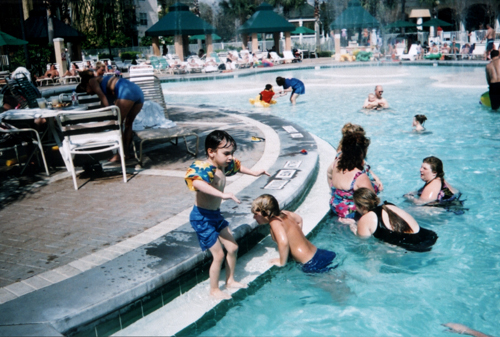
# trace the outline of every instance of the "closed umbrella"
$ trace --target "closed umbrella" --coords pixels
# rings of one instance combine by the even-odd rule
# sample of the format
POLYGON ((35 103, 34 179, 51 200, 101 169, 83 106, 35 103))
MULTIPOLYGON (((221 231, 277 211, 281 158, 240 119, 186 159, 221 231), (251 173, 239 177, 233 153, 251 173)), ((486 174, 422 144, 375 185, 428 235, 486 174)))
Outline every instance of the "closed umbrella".
POLYGON ((431 27, 431 26, 435 27, 439 26, 444 27, 448 27, 453 26, 453 25, 445 21, 435 18, 434 18, 422 24, 423 27, 431 27))
POLYGON ((0 46, 11 45, 23 45, 28 44, 28 41, 16 38, 10 35, 0 31, 0 46))

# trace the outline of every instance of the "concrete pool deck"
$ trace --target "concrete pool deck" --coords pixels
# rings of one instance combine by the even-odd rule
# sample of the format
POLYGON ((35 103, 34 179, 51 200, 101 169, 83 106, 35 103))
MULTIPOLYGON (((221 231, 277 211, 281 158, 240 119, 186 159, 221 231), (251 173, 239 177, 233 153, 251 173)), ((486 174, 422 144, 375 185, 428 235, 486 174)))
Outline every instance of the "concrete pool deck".
MULTIPOLYGON (((159 307, 157 302, 143 300, 147 294, 175 280, 175 275, 185 274, 187 267, 205 263, 208 259, 199 249, 187 222, 194 195, 185 188, 182 178, 187 167, 194 159, 180 146, 159 146, 150 149, 145 171, 129 167, 129 183, 120 182, 120 173, 88 181, 81 179, 80 184, 85 183, 77 193, 72 188, 71 179, 64 173, 21 188, 13 182, 11 189, 14 193, 4 200, 0 212, 1 233, 0 244, 0 264, 1 268, 0 311, 7 314, 0 316, 0 335, 34 335, 87 334, 91 330, 100 335, 112 333, 132 323, 129 314, 135 310, 148 313, 159 307), (186 264, 179 263, 179 256, 186 264), (100 323, 93 320, 103 318, 100 323)), ((288 161, 302 160, 303 164, 283 190, 272 191, 283 205, 297 206, 309 183, 315 180, 318 160, 317 142, 306 132, 296 125, 291 125, 306 137, 294 139, 282 128, 291 124, 270 115, 257 113, 249 114, 206 107, 178 107, 168 107, 173 120, 190 124, 200 132, 202 145, 207 132, 221 127, 235 136, 239 146, 237 156, 247 166, 268 165, 273 176, 288 161), (251 143, 249 139, 254 135, 265 138, 267 143, 251 143), (308 155, 297 154, 303 148, 309 151, 308 155)), ((266 192, 262 188, 274 177, 256 179, 244 177, 228 180, 228 190, 233 189, 244 203, 238 206, 231 202, 225 203, 223 209, 234 226, 233 230, 238 238, 251 237, 250 241, 257 241, 263 237, 248 218, 249 204, 254 197, 266 192)), ((323 63, 306 60, 302 63, 269 69, 273 71, 290 70, 312 66, 327 67, 341 65, 330 61, 323 63)), ((195 285, 186 278, 186 289, 179 281, 176 290, 179 295, 195 285)), ((160 290, 160 302, 173 298, 172 292, 160 290)), ((245 242, 246 250, 257 242, 245 242)), ((204 275, 205 270, 201 265, 198 275, 204 275)), ((240 75, 242 71, 219 76, 240 75)), ((473 65, 468 61, 457 61, 461 64, 473 65)), ((417 66, 421 62, 405 62, 417 66)), ((429 66, 433 62, 422 61, 429 66)))
MULTIPOLYGON (((185 186, 183 178, 186 169, 194 159, 180 146, 160 146, 149 150, 145 169, 128 168, 129 180, 127 184, 120 182, 120 172, 91 180, 79 179, 80 191, 74 191, 71 186, 72 180, 64 172, 24 189, 14 188, 14 193, 5 198, 0 214, 2 221, 2 259, 2 287, 0 291, 0 335, 56 335, 60 334, 85 335, 94 330, 99 335, 117 332, 116 317, 120 322, 119 328, 126 326, 125 316, 134 310, 126 307, 138 302, 145 303, 144 297, 165 285, 172 289, 162 289, 162 303, 167 293, 174 298, 205 278, 209 255, 200 250, 195 234, 187 221, 195 197, 185 186), (195 268, 199 269, 194 276, 195 280, 176 281, 179 276, 195 268)), ((170 107, 171 119, 192 126, 200 135, 202 145, 206 134, 217 128, 225 129, 234 136, 239 146, 236 154, 246 166, 264 168, 271 173, 271 177, 238 176, 228 179, 227 191, 234 192, 243 203, 224 202, 222 209, 243 252, 250 249, 265 236, 253 220, 249 209, 252 200, 262 193, 272 192, 283 206, 293 208, 299 205, 317 174, 318 153, 315 140, 308 132, 279 118, 263 113, 247 113, 224 111, 209 107, 170 107), (272 181, 284 188, 273 190, 263 189, 272 181), (265 138, 265 142, 251 143, 251 135, 265 138), (301 149, 307 150, 307 154, 300 154, 301 149), (284 177, 277 176, 280 171, 284 177)), ((144 307, 141 303, 141 311, 148 312, 144 307)))

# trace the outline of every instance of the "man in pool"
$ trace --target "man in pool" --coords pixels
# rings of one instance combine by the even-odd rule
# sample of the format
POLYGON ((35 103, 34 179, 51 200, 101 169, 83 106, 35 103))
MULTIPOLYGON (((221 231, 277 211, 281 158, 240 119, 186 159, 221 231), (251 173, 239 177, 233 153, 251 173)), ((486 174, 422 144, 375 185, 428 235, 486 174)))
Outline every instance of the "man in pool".
POLYGON ((498 50, 491 50, 491 59, 490 63, 486 67, 486 76, 487 82, 489 86, 489 93, 491 104, 492 110, 497 110, 500 106, 500 58, 498 50))
POLYGON ((280 94, 284 94, 286 92, 290 92, 292 93, 290 99, 291 103, 295 105, 297 99, 299 95, 301 95, 305 94, 305 87, 303 82, 295 78, 289 78, 277 77, 276 80, 277 85, 283 87, 283 89, 280 93, 280 94))
POLYGON ((370 93, 365 101, 364 105, 363 106, 364 109, 375 109, 382 108, 382 107, 379 103, 375 94, 370 93))
POLYGON ((374 101, 370 101, 369 98, 366 99, 363 105, 364 108, 367 107, 373 108, 376 102, 376 107, 379 108, 389 108, 389 105, 386 99, 382 97, 383 91, 384 93, 383 88, 380 84, 375 87, 375 96, 376 100, 374 101))
POLYGON ((287 264, 289 253, 298 262, 302 265, 302 270, 306 273, 322 273, 338 267, 330 265, 336 256, 335 252, 316 248, 304 235, 302 231, 302 218, 298 215, 292 212, 280 210, 278 201, 271 195, 267 194, 263 194, 253 201, 251 210, 257 223, 261 225, 269 223, 271 238, 278 244, 279 258, 270 260, 271 264, 281 267, 287 264))

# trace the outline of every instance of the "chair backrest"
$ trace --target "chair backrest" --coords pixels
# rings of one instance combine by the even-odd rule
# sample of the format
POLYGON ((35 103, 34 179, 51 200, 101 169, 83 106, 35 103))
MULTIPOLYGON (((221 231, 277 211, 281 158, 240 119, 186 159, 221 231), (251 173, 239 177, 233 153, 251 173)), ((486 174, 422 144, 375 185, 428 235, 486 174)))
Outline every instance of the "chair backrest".
POLYGON ((295 58, 291 51, 283 51, 283 55, 285 59, 293 59, 295 58))
POLYGON ((40 91, 29 81, 27 77, 23 73, 23 76, 16 77, 9 80, 7 82, 8 87, 11 93, 16 99, 21 106, 21 108, 38 108, 38 104, 36 99, 41 97, 40 91))
POLYGON ((77 135, 99 133, 112 130, 120 130, 121 121, 119 108, 115 106, 109 106, 104 108, 98 109, 91 111, 83 111, 74 112, 66 111, 58 113, 56 117, 59 127, 62 133, 63 137, 69 137, 77 135))
POLYGON ((143 92, 145 100, 153 101, 159 104, 163 108, 165 116, 168 120, 167 108, 163 92, 161 85, 161 81, 151 73, 149 74, 135 74, 130 76, 129 80, 139 86, 143 92))
POLYGON ((151 65, 134 65, 130 67, 129 71, 130 77, 139 76, 150 75, 151 77, 154 73, 154 67, 151 65))

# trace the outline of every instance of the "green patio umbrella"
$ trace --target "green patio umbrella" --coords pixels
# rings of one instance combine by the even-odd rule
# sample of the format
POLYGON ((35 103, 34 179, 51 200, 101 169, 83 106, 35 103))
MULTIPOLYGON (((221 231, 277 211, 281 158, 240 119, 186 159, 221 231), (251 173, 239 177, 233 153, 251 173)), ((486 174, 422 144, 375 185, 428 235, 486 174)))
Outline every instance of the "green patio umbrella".
POLYGON ((448 27, 453 26, 453 25, 445 21, 435 18, 432 19, 422 24, 423 27, 430 27, 432 26, 437 27, 435 26, 448 27))
POLYGON ((368 12, 363 8, 358 0, 351 0, 348 5, 348 8, 341 13, 330 26, 331 30, 340 29, 355 29, 372 27, 379 26, 379 22, 368 12))
POLYGON ((291 34, 315 34, 315 30, 313 30, 303 26, 299 26, 301 27, 297 27, 293 32, 292 30, 291 34))
POLYGON ((11 45, 23 45, 28 44, 28 41, 16 38, 10 35, 0 31, 0 46, 11 45))
MULTIPOLYGON (((189 40, 204 40, 206 39, 206 35, 200 34, 201 35, 196 35, 190 36, 189 40)), ((221 37, 216 34, 211 34, 212 38, 212 41, 221 40, 221 37)))
POLYGON ((402 28, 417 27, 417 25, 413 23, 401 20, 394 22, 385 26, 386 30, 388 28, 402 28))

